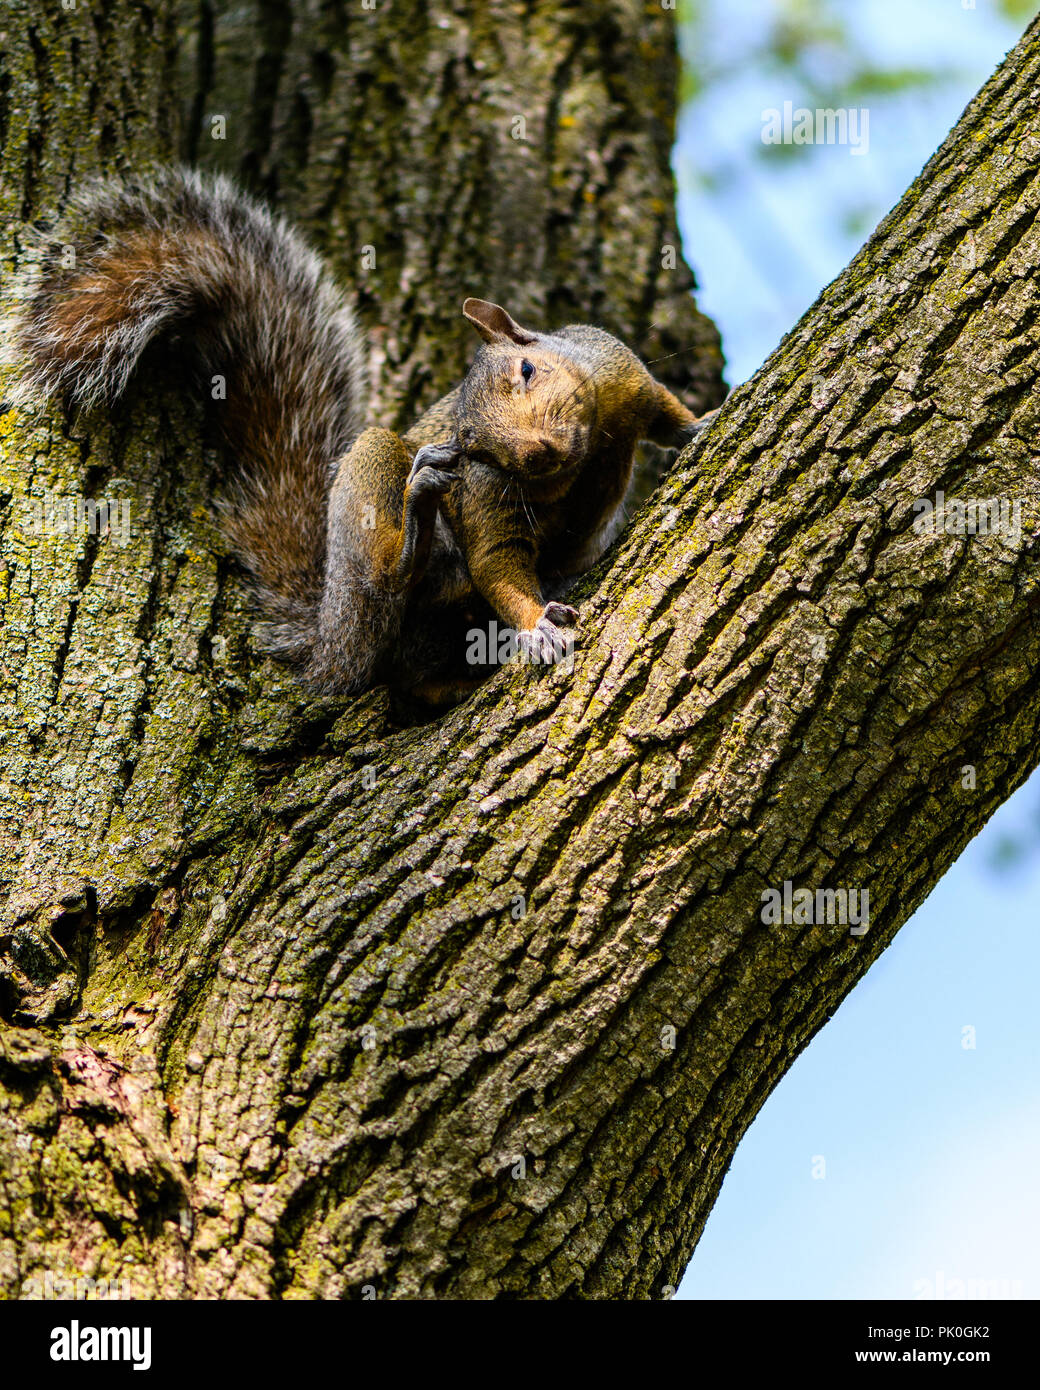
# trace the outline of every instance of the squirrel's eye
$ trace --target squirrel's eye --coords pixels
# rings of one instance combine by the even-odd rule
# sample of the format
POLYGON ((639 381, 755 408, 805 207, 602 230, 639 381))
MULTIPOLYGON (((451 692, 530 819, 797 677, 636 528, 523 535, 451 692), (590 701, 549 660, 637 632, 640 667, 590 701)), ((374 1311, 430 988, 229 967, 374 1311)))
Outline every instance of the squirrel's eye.
POLYGON ((529 383, 535 373, 535 366, 526 359, 521 362, 521 374, 525 382, 529 383))

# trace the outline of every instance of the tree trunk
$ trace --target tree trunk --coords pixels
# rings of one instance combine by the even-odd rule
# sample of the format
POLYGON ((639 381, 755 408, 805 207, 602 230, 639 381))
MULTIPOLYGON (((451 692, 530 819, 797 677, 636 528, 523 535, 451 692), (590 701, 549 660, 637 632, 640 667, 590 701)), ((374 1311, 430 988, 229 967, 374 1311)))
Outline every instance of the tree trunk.
MULTIPOLYGON (((252 655, 241 593, 206 508, 211 487, 196 404, 154 374, 116 419, 63 428, 59 411, 4 415, 2 857, 7 897, 0 937, 0 1287, 18 1297, 50 1277, 120 1281, 138 1297, 662 1297, 679 1281, 738 1140, 776 1082, 964 846, 1038 761, 1036 483, 1040 30, 1035 24, 872 240, 664 483, 584 589, 575 670, 508 667, 454 712, 422 726, 399 727, 384 691, 349 703, 307 702, 288 674, 252 655), (26 499, 47 493, 130 499, 132 542, 27 534, 26 499), (869 929, 763 921, 763 892, 784 886, 869 892, 869 929), (915 499, 1023 498, 1022 529, 978 536, 914 530, 915 499)), ((354 12, 263 4, 240 32, 205 5, 174 32, 166 10, 121 0, 98 11, 37 10, 10 5, 0 125, 8 268, 24 250, 17 223, 51 213, 67 185, 102 164, 120 169, 165 156, 177 70, 185 153, 208 163, 210 115, 228 117, 220 165, 237 170, 310 228, 356 290, 373 338, 374 418, 401 423, 461 371, 468 346, 456 318, 463 293, 482 293, 534 322, 595 317, 651 357, 690 348, 665 375, 698 407, 718 394, 718 345, 662 247, 676 243, 668 162, 676 76, 668 12, 627 0, 576 6, 492 3, 354 12), (362 245, 376 247, 376 271, 360 270, 362 245)))

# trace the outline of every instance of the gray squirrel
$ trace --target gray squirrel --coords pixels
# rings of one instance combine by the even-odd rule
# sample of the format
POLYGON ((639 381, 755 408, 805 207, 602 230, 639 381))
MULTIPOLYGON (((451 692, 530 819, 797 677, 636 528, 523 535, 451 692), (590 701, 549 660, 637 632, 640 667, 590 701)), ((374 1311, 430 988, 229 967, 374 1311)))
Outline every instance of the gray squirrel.
POLYGON ((639 439, 684 443, 703 425, 620 341, 598 328, 576 325, 545 333, 521 327, 498 305, 470 297, 462 311, 482 339, 466 377, 401 436, 384 428, 362 429, 365 399, 361 332, 341 290, 298 233, 224 178, 172 167, 142 182, 95 181, 80 189, 45 243, 15 318, 11 340, 19 363, 21 399, 55 396, 82 407, 108 406, 124 391, 147 346, 163 338, 186 345, 199 375, 226 377, 226 399, 214 408, 234 471, 223 524, 256 592, 260 644, 321 693, 351 693, 384 682, 436 703, 456 698, 469 685, 460 669, 465 630, 480 615, 496 616, 517 632, 519 648, 533 660, 554 661, 569 647, 576 611, 553 597, 600 558, 618 523, 639 439))

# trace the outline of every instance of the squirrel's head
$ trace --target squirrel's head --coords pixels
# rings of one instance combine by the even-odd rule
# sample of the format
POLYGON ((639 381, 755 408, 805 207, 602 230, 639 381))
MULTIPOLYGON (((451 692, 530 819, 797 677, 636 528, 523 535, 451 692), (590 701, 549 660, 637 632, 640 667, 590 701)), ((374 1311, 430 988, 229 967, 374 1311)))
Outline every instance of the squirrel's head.
POLYGON ((467 457, 499 468, 534 484, 550 485, 565 480, 580 467, 585 458, 596 409, 594 383, 590 374, 568 357, 560 340, 521 327, 501 306, 470 297, 464 302, 463 313, 483 339, 462 386, 457 410, 459 447, 467 457))

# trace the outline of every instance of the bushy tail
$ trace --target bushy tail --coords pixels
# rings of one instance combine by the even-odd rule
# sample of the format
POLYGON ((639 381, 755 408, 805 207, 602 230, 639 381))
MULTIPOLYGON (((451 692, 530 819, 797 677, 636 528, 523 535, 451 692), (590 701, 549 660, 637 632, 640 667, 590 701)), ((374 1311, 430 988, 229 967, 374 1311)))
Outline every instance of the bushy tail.
POLYGON ((10 342, 20 361, 22 396, 60 395, 86 406, 112 400, 122 392, 147 346, 172 333, 186 344, 216 408, 237 469, 225 525, 256 585, 264 612, 263 637, 268 648, 283 658, 306 664, 314 641, 324 568, 326 503, 332 464, 348 449, 360 426, 364 395, 361 341, 351 310, 319 260, 296 233, 225 179, 173 168, 135 186, 104 180, 81 189, 58 227, 43 239, 39 258, 19 302, 10 342), (210 385, 214 377, 224 378, 226 399, 210 385))

